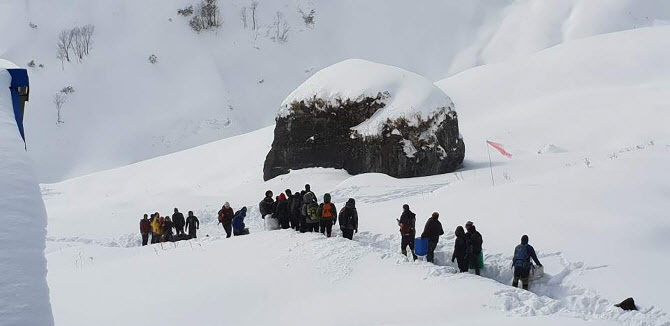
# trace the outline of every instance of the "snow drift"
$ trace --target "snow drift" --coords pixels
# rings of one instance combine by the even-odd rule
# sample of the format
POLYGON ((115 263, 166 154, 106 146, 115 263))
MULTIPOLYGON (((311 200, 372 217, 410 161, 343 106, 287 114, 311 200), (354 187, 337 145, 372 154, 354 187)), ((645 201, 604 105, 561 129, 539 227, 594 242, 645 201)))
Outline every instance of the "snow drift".
POLYGON ((12 64, 0 59, 0 188, 2 192, 0 199, 0 253, 0 313, 0 325, 52 325, 53 321, 46 278, 46 260, 44 256, 46 228, 46 214, 40 191, 34 176, 31 161, 28 157, 16 123, 9 88, 11 77, 6 68, 17 68, 12 64))

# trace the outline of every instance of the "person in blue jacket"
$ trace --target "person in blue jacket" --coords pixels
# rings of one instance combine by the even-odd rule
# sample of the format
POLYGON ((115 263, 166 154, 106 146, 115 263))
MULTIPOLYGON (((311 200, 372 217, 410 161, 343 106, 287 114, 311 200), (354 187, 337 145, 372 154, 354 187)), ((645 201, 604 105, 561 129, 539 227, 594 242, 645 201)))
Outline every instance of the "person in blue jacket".
POLYGON ((530 259, 532 258, 537 265, 541 267, 542 265, 539 260, 533 247, 528 243, 529 239, 527 235, 523 235, 521 239, 521 244, 517 245, 515 249, 512 263, 514 267, 514 277, 512 285, 517 288, 519 280, 522 280, 523 289, 528 290, 530 270, 532 266, 530 259))
POLYGON ((249 234, 249 230, 245 227, 244 219, 246 216, 247 207, 242 207, 241 209, 236 212, 235 212, 232 225, 233 227, 233 232, 234 236, 243 235, 249 234))

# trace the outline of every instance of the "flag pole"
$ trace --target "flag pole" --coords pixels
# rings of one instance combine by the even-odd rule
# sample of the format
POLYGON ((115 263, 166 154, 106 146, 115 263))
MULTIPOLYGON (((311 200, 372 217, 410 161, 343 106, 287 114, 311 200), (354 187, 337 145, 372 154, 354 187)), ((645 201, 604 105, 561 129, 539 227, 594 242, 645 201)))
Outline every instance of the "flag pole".
POLYGON ((487 153, 488 151, 489 164, 491 176, 492 183, 492 187, 494 187, 495 186, 494 177, 492 170, 492 163, 491 158, 489 145, 488 141, 486 141, 487 153))

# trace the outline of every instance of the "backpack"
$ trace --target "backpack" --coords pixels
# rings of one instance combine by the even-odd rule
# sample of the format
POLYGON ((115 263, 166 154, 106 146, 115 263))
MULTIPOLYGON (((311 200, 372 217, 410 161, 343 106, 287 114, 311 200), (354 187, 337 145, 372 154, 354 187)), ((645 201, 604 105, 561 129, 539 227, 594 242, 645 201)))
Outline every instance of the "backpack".
POLYGON ((308 218, 312 221, 317 221, 319 220, 318 211, 318 207, 316 203, 315 202, 311 202, 306 205, 306 214, 308 218))
POLYGON ((529 257, 528 253, 527 244, 522 244, 516 248, 514 257, 513 262, 513 266, 516 268, 529 268, 529 257))
POLYGON ((415 229, 415 214, 413 213, 409 213, 411 214, 409 220, 410 223, 401 223, 401 228, 400 230, 403 235, 408 235, 413 233, 415 229))
POLYGON ((333 204, 331 203, 325 203, 323 207, 322 216, 323 219, 333 219, 334 217, 333 208, 333 204))

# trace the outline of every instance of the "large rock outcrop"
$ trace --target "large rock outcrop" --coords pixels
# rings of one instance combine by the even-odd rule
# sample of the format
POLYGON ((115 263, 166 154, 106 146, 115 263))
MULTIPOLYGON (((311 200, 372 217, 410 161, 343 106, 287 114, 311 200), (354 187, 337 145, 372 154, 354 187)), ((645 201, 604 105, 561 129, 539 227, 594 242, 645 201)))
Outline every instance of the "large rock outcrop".
POLYGON ((428 80, 416 74, 394 67, 361 60, 347 60, 319 71, 288 96, 282 105, 276 120, 273 143, 264 165, 264 179, 267 180, 296 169, 315 167, 341 168, 352 174, 379 172, 395 177, 414 177, 446 173, 454 170, 464 161, 465 147, 459 133, 457 116, 451 99, 428 80))

